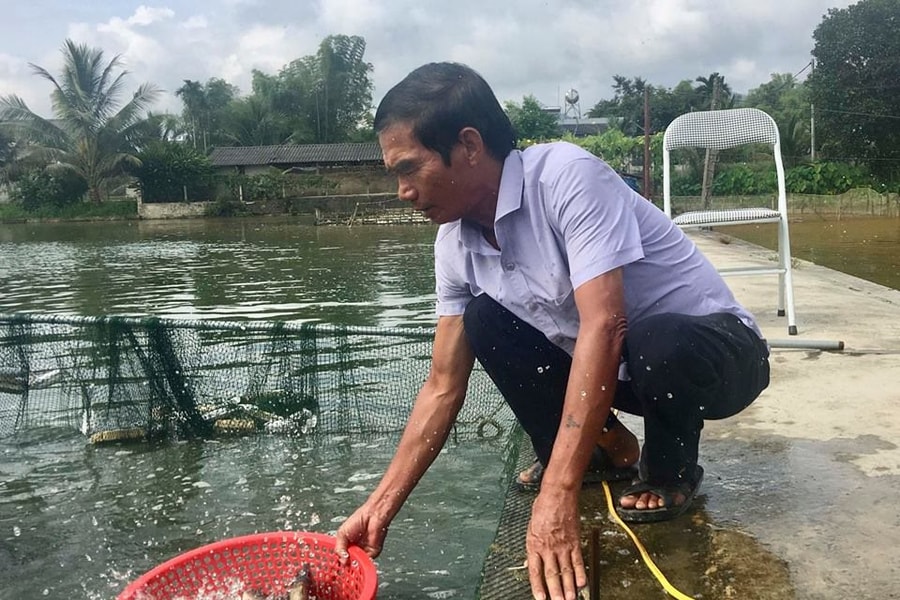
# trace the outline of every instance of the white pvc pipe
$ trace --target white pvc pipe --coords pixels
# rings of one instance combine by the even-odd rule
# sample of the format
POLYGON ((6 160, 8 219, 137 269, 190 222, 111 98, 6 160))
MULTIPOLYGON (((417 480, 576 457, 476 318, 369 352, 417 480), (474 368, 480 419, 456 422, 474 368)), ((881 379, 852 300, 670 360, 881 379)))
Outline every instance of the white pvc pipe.
POLYGON ((824 350, 829 351, 839 351, 844 349, 844 342, 837 340, 813 340, 791 339, 771 339, 766 341, 771 348, 808 349, 824 350))

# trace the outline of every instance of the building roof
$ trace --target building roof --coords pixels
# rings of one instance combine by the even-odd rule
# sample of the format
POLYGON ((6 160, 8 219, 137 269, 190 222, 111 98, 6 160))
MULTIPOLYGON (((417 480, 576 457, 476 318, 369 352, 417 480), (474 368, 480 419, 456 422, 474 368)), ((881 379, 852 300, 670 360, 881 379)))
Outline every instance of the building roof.
POLYGON ((609 128, 609 119, 605 118, 583 118, 579 119, 566 117, 568 118, 561 118, 559 124, 561 130, 565 132, 569 132, 578 137, 601 134, 609 128))
POLYGON ((381 148, 375 141, 365 143, 347 143, 325 144, 257 146, 223 147, 214 148, 210 155, 211 164, 216 167, 262 166, 269 165, 278 167, 295 166, 314 166, 356 164, 381 164, 383 159, 381 148))

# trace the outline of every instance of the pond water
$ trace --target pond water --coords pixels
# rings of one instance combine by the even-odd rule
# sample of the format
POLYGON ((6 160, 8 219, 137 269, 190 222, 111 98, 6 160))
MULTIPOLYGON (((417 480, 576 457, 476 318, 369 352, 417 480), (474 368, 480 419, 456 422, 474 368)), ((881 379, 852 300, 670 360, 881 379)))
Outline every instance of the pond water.
MULTIPOLYGON (((0 442, 0 598, 86 598, 94 600, 114 598, 131 580, 168 558, 213 541, 260 531, 299 530, 331 533, 365 498, 387 466, 397 441, 397 435, 322 440, 268 435, 175 443, 92 446, 78 433, 43 430, 0 442)), ((381 598, 473 598, 481 567, 496 528, 503 491, 503 460, 506 450, 502 441, 477 440, 448 445, 394 522, 378 566, 381 598)))
POLYGON ((251 220, 240 219, 0 225, 0 312, 33 311, 45 313, 92 315, 122 314, 194 319, 274 319, 300 322, 311 321, 366 326, 433 325, 434 283, 431 250, 436 229, 429 226, 397 227, 316 227, 294 220, 271 218, 251 220))
MULTIPOLYGON (((0 598, 112 598, 137 576, 180 552, 224 538, 260 531, 295 529, 331 533, 373 490, 391 457, 399 435, 290 437, 271 435, 151 444, 92 446, 80 432, 39 428, 0 441, 0 598)), ((209 220, 154 223, 97 223, 0 226, 0 311, 90 315, 115 314, 153 314, 173 318, 235 320, 264 319, 384 327, 433 326, 432 227, 312 227, 295 221, 265 220, 209 220)), ((482 563, 497 526, 508 474, 504 468, 510 455, 506 434, 492 439, 451 439, 393 524, 383 553, 378 560, 381 599, 474 598, 482 563)))
MULTIPOLYGON (((855 217, 827 220, 813 216, 790 223, 791 248, 793 256, 896 289, 900 289, 900 217, 879 217, 875 218, 855 217)), ((726 228, 721 231, 774 250, 777 247, 777 232, 774 226, 747 225, 726 228)))

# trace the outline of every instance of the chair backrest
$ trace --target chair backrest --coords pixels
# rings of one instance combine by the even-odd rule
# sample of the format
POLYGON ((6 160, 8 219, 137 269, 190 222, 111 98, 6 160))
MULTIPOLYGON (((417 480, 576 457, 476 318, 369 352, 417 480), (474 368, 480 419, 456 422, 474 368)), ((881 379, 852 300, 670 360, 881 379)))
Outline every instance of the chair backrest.
POLYGON ((685 147, 708 148, 721 150, 752 143, 765 143, 773 146, 779 142, 779 134, 777 126, 771 116, 761 110, 753 108, 741 108, 722 110, 693 112, 684 114, 674 119, 664 133, 664 148, 668 150, 685 147))
POLYGON ((773 118, 764 111, 754 108, 740 108, 710 111, 699 111, 683 114, 673 120, 664 133, 663 144, 663 175, 664 209, 667 215, 671 215, 671 200, 670 191, 671 177, 670 150, 690 147, 723 150, 747 144, 766 144, 772 147, 777 174, 779 210, 786 214, 786 200, 783 165, 781 155, 779 131, 773 118))

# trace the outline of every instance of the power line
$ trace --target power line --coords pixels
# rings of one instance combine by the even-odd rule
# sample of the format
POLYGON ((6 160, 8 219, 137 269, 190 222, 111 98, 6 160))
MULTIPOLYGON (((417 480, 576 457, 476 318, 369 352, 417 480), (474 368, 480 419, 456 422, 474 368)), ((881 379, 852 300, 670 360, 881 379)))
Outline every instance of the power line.
POLYGON ((829 112, 859 116, 863 116, 877 118, 900 119, 900 115, 886 115, 867 113, 851 111, 846 111, 835 109, 831 109, 819 107, 817 110, 824 112, 829 112))
POLYGON ((793 75, 793 79, 795 79, 801 74, 808 69, 813 66, 813 62, 812 58, 807 64, 796 73, 793 75))

